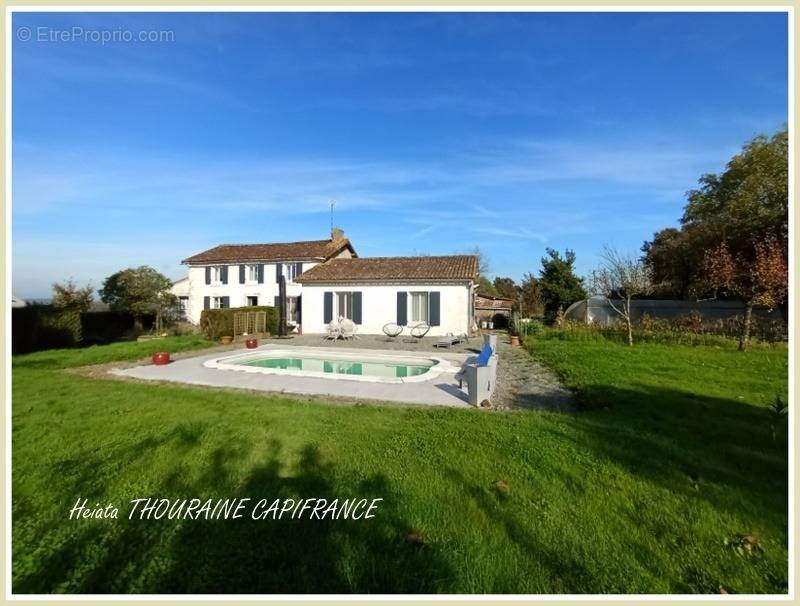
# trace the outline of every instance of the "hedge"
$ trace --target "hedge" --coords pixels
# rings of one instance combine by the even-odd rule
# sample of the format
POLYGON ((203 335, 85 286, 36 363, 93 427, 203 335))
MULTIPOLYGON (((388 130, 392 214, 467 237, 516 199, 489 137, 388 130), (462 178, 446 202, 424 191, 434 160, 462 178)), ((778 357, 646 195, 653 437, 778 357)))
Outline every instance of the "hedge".
MULTIPOLYGON (((132 315, 125 313, 106 311, 78 313, 77 311, 59 309, 49 305, 40 305, 34 304, 19 308, 12 308, 12 352, 16 354, 56 348, 66 348, 98 344, 105 344, 134 336, 134 319, 132 315)), ((153 317, 144 317, 143 324, 145 329, 152 325, 153 317)))
POLYGON ((207 309, 202 311, 200 321, 200 329, 205 336, 210 339, 217 339, 222 336, 233 336, 234 313, 243 312, 262 311, 266 312, 266 331, 275 335, 278 331, 279 317, 278 308, 270 306, 250 306, 246 307, 215 309, 207 309))

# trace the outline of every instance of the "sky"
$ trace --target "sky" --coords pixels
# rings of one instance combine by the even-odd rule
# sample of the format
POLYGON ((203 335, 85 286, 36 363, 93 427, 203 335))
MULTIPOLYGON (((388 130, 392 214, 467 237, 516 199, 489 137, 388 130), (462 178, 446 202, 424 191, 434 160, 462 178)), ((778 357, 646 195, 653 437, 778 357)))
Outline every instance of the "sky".
POLYGON ((575 250, 579 274, 589 274, 605 244, 635 255, 653 232, 678 223, 687 194, 703 173, 716 172, 753 136, 778 131, 787 121, 787 15, 780 13, 197 13, 17 13, 13 15, 12 79, 12 288, 23 298, 49 298, 52 283, 70 278, 100 288, 105 277, 125 267, 151 265, 174 280, 187 274, 180 260, 221 243, 277 242, 328 238, 331 224, 330 200, 336 200, 333 220, 351 239, 360 256, 451 254, 479 248, 489 261, 489 274, 519 279, 527 272, 538 272, 546 247, 575 250), (138 42, 141 31, 157 40, 138 42))

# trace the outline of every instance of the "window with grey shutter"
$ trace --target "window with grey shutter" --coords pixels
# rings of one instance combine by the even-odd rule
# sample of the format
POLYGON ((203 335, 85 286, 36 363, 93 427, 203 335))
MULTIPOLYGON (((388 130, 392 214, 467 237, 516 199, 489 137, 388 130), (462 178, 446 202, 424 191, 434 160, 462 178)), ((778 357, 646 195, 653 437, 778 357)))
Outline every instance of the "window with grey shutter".
POLYGON ((282 264, 277 262, 276 267, 276 283, 279 283, 281 278, 282 272, 282 264))
POLYGON ((333 292, 324 292, 324 301, 323 320, 326 325, 330 323, 333 319, 333 292))
POLYGON ((239 266, 239 283, 241 284, 245 284, 245 272, 246 268, 244 264, 240 265, 239 266))
POLYGON ((228 267, 227 265, 223 265, 220 269, 220 280, 223 285, 228 284, 228 267))
POLYGON ((400 326, 404 326, 407 325, 407 292, 398 292, 397 295, 396 323, 400 326))
POLYGON ((429 318, 428 323, 431 327, 440 325, 440 291, 432 291, 428 293, 429 305, 429 318))
POLYGON ((206 265, 205 270, 205 284, 210 286, 211 282, 211 267, 206 265))
POLYGON ((264 283, 264 264, 260 264, 258 267, 258 281, 259 285, 264 283))
POLYGON ((208 296, 204 296, 203 301, 204 301, 203 306, 204 304, 204 309, 210 309, 210 297, 208 296))
POLYGON ((355 324, 362 324, 362 294, 359 290, 352 293, 352 319, 355 324))
POLYGON ((220 308, 230 308, 230 297, 228 296, 222 296, 224 297, 220 297, 220 308))

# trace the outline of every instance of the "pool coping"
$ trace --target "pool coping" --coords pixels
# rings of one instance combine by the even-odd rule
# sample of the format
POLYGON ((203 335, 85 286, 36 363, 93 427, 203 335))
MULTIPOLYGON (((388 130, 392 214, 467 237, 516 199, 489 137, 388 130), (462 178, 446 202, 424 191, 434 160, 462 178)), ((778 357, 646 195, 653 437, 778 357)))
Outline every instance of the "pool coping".
POLYGON ((296 377, 306 377, 337 381, 353 381, 392 384, 416 383, 433 380, 444 373, 455 374, 461 368, 455 366, 452 362, 438 355, 430 355, 407 352, 383 353, 363 352, 363 350, 346 350, 314 346, 293 346, 286 348, 273 345, 265 345, 245 352, 238 352, 208 359, 203 362, 204 367, 219 370, 296 377), (231 360, 244 361, 266 353, 277 355, 284 354, 288 357, 296 357, 303 354, 312 354, 318 358, 328 354, 332 358, 347 359, 356 356, 373 360, 433 361, 434 365, 426 373, 409 377, 384 377, 364 375, 354 375, 250 366, 232 362, 231 360), (399 353, 411 355, 396 355, 399 353))

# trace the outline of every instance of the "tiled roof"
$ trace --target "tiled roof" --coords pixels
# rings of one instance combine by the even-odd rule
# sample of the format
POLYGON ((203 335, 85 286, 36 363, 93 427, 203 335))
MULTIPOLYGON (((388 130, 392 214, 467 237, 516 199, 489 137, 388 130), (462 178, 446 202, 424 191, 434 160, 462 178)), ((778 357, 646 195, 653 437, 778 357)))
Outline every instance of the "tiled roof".
POLYGON ((347 259, 337 258, 315 266, 297 277, 295 281, 305 284, 313 283, 360 281, 417 281, 428 280, 465 281, 477 278, 478 266, 477 257, 473 255, 456 255, 450 256, 386 257, 358 258, 347 259))
POLYGON ((299 242, 260 244, 223 244, 184 259, 183 264, 203 264, 227 262, 264 261, 290 261, 325 260, 347 248, 355 255, 355 251, 348 238, 340 238, 333 240, 303 241, 299 242))

